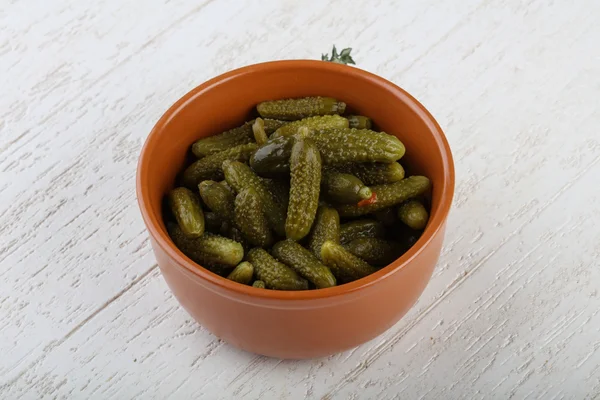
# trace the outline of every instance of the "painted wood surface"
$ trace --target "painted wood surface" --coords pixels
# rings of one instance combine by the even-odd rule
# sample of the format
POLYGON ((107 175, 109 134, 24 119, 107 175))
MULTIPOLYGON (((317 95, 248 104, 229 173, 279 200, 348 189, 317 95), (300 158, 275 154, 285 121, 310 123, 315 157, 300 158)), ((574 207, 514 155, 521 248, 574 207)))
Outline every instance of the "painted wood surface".
POLYGON ((574 2, 469 0, 463 1, 294 1, 262 2, 255 0, 45 1, 4 1, 0 7, 0 277, 0 399, 109 398, 237 398, 384 399, 492 398, 597 399, 600 395, 600 92, 600 2, 590 0, 574 2), (271 59, 318 58, 334 44, 353 47, 357 65, 393 81, 417 97, 436 117, 448 136, 456 160, 457 188, 443 253, 429 286, 409 315, 380 337, 353 350, 323 359, 304 361, 279 361, 245 353, 226 345, 191 320, 170 293, 154 261, 135 198, 135 168, 141 144, 157 119, 178 97, 205 80, 236 67, 271 59))

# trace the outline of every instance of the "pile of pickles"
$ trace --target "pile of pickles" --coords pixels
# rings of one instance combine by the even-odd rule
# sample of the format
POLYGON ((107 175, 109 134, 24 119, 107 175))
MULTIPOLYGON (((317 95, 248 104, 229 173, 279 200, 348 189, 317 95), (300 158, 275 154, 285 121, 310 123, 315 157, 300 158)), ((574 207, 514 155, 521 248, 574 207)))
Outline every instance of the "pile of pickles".
POLYGON ((309 97, 261 102, 256 108, 259 117, 233 129, 196 141, 191 148, 195 160, 178 176, 178 184, 166 197, 164 217, 168 232, 175 245, 189 258, 204 268, 241 284, 272 290, 302 290, 326 288, 360 279, 393 262, 414 244, 425 227, 429 217, 427 195, 431 188, 430 180, 423 176, 405 176, 405 170, 399 161, 405 153, 405 146, 395 136, 373 130, 371 119, 365 116, 345 115, 346 104, 330 97, 309 97))

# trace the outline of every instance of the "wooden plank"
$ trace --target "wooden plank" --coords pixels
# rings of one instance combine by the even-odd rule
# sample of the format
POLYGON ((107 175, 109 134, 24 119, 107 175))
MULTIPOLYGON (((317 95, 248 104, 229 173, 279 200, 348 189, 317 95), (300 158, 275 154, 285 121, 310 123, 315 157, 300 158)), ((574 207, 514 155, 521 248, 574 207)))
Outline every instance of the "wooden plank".
MULTIPOLYGON (((600 117, 596 105, 600 66, 595 50, 599 32, 594 19, 597 3, 479 2, 408 4, 354 1, 351 7, 335 8, 336 2, 297 3, 289 1, 265 6, 251 0, 239 9, 233 0, 214 2, 182 19, 165 15, 168 31, 146 44, 152 32, 140 33, 128 49, 131 55, 103 76, 90 62, 85 92, 69 101, 51 90, 40 96, 39 118, 26 126, 18 108, 7 112, 2 135, 11 139, 0 159, 0 231, 5 238, 0 246, 0 342, 5 343, 0 368, 0 391, 6 398, 33 397, 239 397, 373 397, 402 391, 430 398, 463 394, 525 397, 543 394, 570 397, 598 392, 597 293, 588 290, 598 276, 592 273, 598 239, 572 227, 592 228, 596 212, 594 184, 597 180, 600 145, 596 132, 600 117), (457 159, 457 197, 449 224, 447 245, 431 284, 410 314, 383 336, 354 350, 322 360, 295 362, 264 359, 232 349, 193 323, 177 305, 157 272, 135 204, 133 185, 137 152, 154 121, 180 94, 209 77, 240 65, 276 58, 316 57, 331 42, 354 45, 359 65, 394 80, 424 102, 446 130, 457 159), (541 336, 553 364, 544 365, 534 346, 541 336), (556 388, 568 367, 580 368, 560 389, 556 388), (561 225, 571 235, 555 233, 561 225)), ((132 6, 110 2, 101 4, 119 15, 130 15, 132 6)), ((25 72, 21 80, 33 87, 36 74, 25 72)), ((13 54, 0 45, 0 65, 13 54)), ((77 48, 75 37, 62 51, 77 48)), ((8 88, 13 99, 16 84, 8 88)))

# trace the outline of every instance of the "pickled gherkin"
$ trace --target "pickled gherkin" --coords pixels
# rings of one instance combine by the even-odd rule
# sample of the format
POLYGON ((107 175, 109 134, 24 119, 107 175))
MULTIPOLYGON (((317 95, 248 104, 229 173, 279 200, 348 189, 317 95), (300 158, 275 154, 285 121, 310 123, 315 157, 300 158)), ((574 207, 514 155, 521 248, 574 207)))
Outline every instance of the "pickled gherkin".
POLYGON ((217 235, 206 233, 200 238, 191 239, 185 236, 177 224, 168 224, 167 228, 169 235, 175 244, 184 254, 197 263, 220 275, 229 271, 243 260, 244 252, 241 244, 230 239, 217 235))
POLYGON ((292 153, 290 159, 290 197, 285 227, 286 237, 295 240, 300 240, 309 233, 315 217, 319 201, 319 197, 321 176, 321 160, 319 152, 310 139, 298 139, 292 149, 292 153))
POLYGON ((208 180, 200 183, 198 187, 201 197, 205 204, 224 221, 232 222, 234 217, 234 196, 230 190, 220 183, 208 180))
POLYGON ((350 162, 356 163, 375 162, 382 162, 389 163, 394 162, 401 158, 405 153, 405 147, 399 139, 394 136, 381 132, 376 132, 368 130, 348 129, 333 129, 311 136, 321 153, 324 164, 331 165, 342 164, 350 162))
POLYGON ((365 205, 342 205, 336 208, 342 217, 355 217, 369 214, 388 207, 402 203, 407 200, 423 194, 429 190, 431 186, 430 180, 423 176, 412 176, 395 183, 373 186, 371 188, 376 195, 376 200, 374 203, 365 205))
POLYGON ((340 221, 338 212, 333 208, 325 206, 319 206, 316 217, 311 232, 308 247, 319 260, 321 256, 321 248, 324 242, 328 240, 339 244, 340 236, 340 221))
POLYGON ((383 238, 385 235, 385 227, 380 221, 369 219, 362 219, 345 223, 340 226, 340 242, 343 244, 348 243, 356 239, 368 237, 371 238, 383 238))
POLYGON ((350 128, 365 129, 371 129, 372 127, 372 120, 369 118, 365 116, 355 115, 350 115, 346 117, 348 119, 350 128))
POLYGON ((273 196, 267 189, 261 179, 246 165, 240 162, 232 161, 227 161, 223 163, 224 174, 229 185, 238 193, 246 188, 251 187, 255 190, 261 201, 263 211, 272 229, 280 236, 285 236, 285 224, 286 218, 285 209, 277 202, 273 196))
POLYGON ((254 272, 254 268, 252 264, 246 261, 239 263, 235 268, 227 277, 227 279, 246 285, 250 284, 252 281, 254 272))
POLYGON ((356 239, 345 245, 344 246, 348 251, 372 265, 379 266, 384 266, 389 264, 401 255, 401 248, 400 244, 386 240, 375 238, 370 238, 366 237, 356 239))
POLYGON ((326 241, 323 245, 321 251, 321 258, 324 264, 329 267, 338 280, 344 283, 350 282, 362 278, 375 272, 377 269, 369 264, 365 261, 357 257, 341 246, 330 241, 326 241))
POLYGON ((258 279, 264 282, 266 288, 278 290, 304 290, 308 289, 308 281, 303 278, 295 271, 286 265, 276 260, 266 250, 259 248, 254 248, 248 253, 247 258, 250 263, 254 266, 255 274, 258 279))
POLYGON ((265 143, 268 139, 267 135, 264 128, 264 120, 261 118, 256 118, 255 122, 252 125, 252 129, 254 137, 255 140, 257 144, 261 145, 265 143))
MULTIPOLYGON (((252 126, 255 121, 249 121, 238 127, 228 130, 217 135, 203 138, 199 140, 192 145, 192 152, 196 157, 200 158, 226 150, 230 148, 249 143, 254 142, 254 138, 252 126)), ((269 135, 287 123, 287 122, 270 119, 265 119, 262 123, 264 132, 269 135)))
POLYGON ((188 189, 183 187, 173 189, 169 193, 168 198, 171 211, 175 218, 184 235, 190 238, 197 238, 203 235, 205 227, 204 224, 204 215, 199 201, 195 194, 188 189))
POLYGON ((301 245, 292 240, 288 239, 274 244, 272 251, 272 255, 277 259, 295 270, 303 277, 311 282, 318 288, 324 288, 331 287, 336 285, 336 280, 329 268, 324 265, 308 250, 301 245))
POLYGON ((176 180, 182 185, 164 196, 161 205, 165 225, 176 247, 196 263, 229 280, 259 288, 275 290, 301 290, 326 288, 360 279, 393 262, 417 242, 428 222, 429 204, 426 197, 431 188, 431 181, 423 176, 407 176, 399 161, 407 150, 396 136, 374 130, 375 122, 365 114, 344 115, 346 104, 331 97, 306 97, 262 102, 256 106, 259 116, 235 128, 196 141, 190 148, 197 160, 180 172, 176 180))
POLYGON ((261 117, 266 118, 270 118, 288 121, 292 121, 301 119, 312 116, 322 115, 343 114, 346 108, 346 104, 330 97, 308 97, 304 98, 290 99, 267 101, 257 104, 257 110, 261 117))
POLYGON ((221 180, 224 176, 222 169, 223 162, 227 160, 233 160, 246 162, 257 149, 256 143, 248 143, 250 144, 239 145, 205 157, 193 163, 183 172, 182 179, 183 184, 187 187, 195 190, 200 182, 206 180, 221 180))
POLYGON ((426 209, 422 203, 416 200, 409 200, 401 205, 398 209, 398 216, 401 221, 411 228, 417 230, 421 230, 425 228, 429 218, 429 215, 426 209))
POLYGON ((321 132, 328 129, 343 128, 349 128, 349 120, 338 115, 326 115, 324 116, 318 116, 310 117, 289 123, 276 130, 271 136, 271 138, 275 138, 283 136, 291 136, 297 133, 300 128, 307 128, 312 131, 321 132))
POLYGON ((258 194, 252 187, 247 187, 236 196, 235 201, 235 221, 236 225, 240 230, 244 236, 252 245, 260 247, 267 247, 271 245, 273 240, 272 234, 269 227, 268 222, 264 214, 258 194))
POLYGON ((397 162, 391 163, 352 163, 331 167, 335 171, 347 173, 357 176, 365 185, 376 185, 397 182, 405 178, 405 172, 403 167, 397 162))
POLYGON ((250 157, 250 165, 255 172, 260 175, 266 177, 277 177, 289 174, 289 160, 294 142, 292 138, 288 137, 278 137, 280 138, 271 139, 257 149, 257 151, 250 157))
POLYGON ((215 154, 233 147, 250 143, 254 141, 251 126, 246 124, 226 131, 220 134, 200 139, 192 145, 192 152, 196 157, 201 158, 213 154, 215 154))
POLYGON ((322 180, 321 185, 323 190, 323 194, 329 199, 338 203, 344 203, 355 204, 362 200, 369 199, 372 195, 371 189, 364 184, 360 179, 353 175, 336 172, 324 172, 322 175, 322 180))

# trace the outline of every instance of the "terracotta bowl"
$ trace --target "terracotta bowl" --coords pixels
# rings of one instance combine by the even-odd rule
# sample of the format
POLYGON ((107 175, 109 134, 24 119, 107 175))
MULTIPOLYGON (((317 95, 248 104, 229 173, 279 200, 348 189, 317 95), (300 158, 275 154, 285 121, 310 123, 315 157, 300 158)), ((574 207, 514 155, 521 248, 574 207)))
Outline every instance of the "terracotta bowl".
POLYGON ((159 267, 167 283, 180 303, 195 320, 218 337, 232 345, 251 352, 279 358, 309 358, 325 356, 352 348, 378 336, 397 322, 414 304, 429 281, 441 250, 446 222, 454 192, 454 168, 450 149, 443 132, 428 111, 406 92, 385 79, 356 68, 320 61, 297 60, 269 62, 237 69, 208 81, 189 92, 173 105, 160 119, 148 137, 140 156, 137 174, 137 193, 139 205, 159 267), (367 277, 354 282, 327 289, 291 292, 264 290, 238 284, 210 272, 194 263, 176 248, 167 234, 161 215, 161 198, 173 185, 177 173, 181 170, 189 147, 196 140, 236 126, 249 118, 256 104, 265 100, 315 95, 331 96, 345 101, 351 111, 372 117, 381 130, 398 136, 406 146, 407 152, 401 163, 409 166, 412 172, 428 176, 433 183, 431 219, 421 238, 407 253, 390 265, 367 277))

